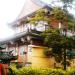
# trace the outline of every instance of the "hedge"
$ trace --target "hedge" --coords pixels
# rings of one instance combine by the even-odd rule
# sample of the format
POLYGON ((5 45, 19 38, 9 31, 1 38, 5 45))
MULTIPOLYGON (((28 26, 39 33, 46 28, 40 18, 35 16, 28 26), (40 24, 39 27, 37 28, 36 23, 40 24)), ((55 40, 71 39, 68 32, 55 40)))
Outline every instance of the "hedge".
POLYGON ((47 68, 43 69, 39 68, 28 67, 24 67, 16 70, 11 70, 14 72, 9 74, 12 75, 75 75, 75 67, 74 69, 70 69, 65 71, 61 69, 55 69, 47 68))

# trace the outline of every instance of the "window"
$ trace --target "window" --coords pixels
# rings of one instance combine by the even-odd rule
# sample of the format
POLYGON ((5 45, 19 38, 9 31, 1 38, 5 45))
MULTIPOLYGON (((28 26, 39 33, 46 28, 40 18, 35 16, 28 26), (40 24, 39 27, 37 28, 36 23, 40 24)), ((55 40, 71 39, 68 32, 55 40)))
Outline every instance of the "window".
POLYGON ((20 55, 24 55, 24 51, 25 51, 24 47, 20 47, 19 51, 20 55))
POLYGON ((39 31, 45 31, 46 27, 47 29, 46 25, 47 27, 47 22, 41 21, 40 20, 36 26, 36 30, 39 31))
POLYGON ((30 23, 24 25, 24 31, 27 31, 29 29, 30 31, 30 29, 34 30, 35 28, 36 27, 32 24, 28 24, 30 23))
POLYGON ((36 26, 36 30, 39 31, 45 31, 45 26, 41 24, 39 24, 36 26))
POLYGON ((21 46, 19 49, 19 55, 23 55, 27 53, 26 50, 27 52, 27 46, 21 46))

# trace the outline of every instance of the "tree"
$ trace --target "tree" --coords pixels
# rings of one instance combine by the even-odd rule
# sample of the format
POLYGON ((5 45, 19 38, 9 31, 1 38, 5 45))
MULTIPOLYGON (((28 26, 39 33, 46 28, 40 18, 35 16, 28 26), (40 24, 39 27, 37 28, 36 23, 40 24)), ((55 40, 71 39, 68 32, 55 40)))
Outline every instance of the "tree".
POLYGON ((54 6, 58 6, 62 8, 67 10, 67 8, 73 8, 74 2, 75 0, 54 0, 50 1, 51 3, 50 4, 54 6), (59 5, 56 4, 60 3, 59 4, 59 5), (60 5, 61 2, 61 7, 60 5))
MULTIPOLYGON (((74 46, 74 39, 73 41, 72 37, 62 36, 59 30, 56 30, 59 28, 56 29, 52 30, 54 29, 50 29, 44 32, 42 36, 46 39, 44 39, 45 41, 45 43, 48 47, 50 50, 50 47, 52 49, 51 52, 51 53, 48 53, 50 52, 51 51, 49 50, 48 50, 49 52, 48 52, 47 52, 49 57, 49 54, 50 54, 52 53, 52 57, 53 55, 58 63, 59 62, 62 63, 64 58, 63 57, 65 53, 66 50, 71 50, 74 46)), ((51 11, 47 9, 42 9, 36 12, 34 16, 35 17, 30 18, 29 22, 32 23, 37 24, 35 23, 39 21, 43 20, 41 21, 45 21, 49 24, 48 25, 52 24, 50 23, 53 22, 53 20, 51 20, 51 16, 60 23, 62 24, 63 31, 64 30, 69 30, 73 28, 71 28, 74 24, 74 17, 66 10, 61 9, 60 7, 56 7, 55 9, 55 7, 51 10, 53 11, 51 11)), ((71 57, 69 56, 68 56, 69 58, 71 57)))
MULTIPOLYGON (((66 4, 64 4, 63 9, 60 8, 55 8, 51 11, 55 15, 53 16, 56 20, 58 20, 60 24, 61 23, 62 24, 62 27, 61 27, 62 29, 61 29, 63 31, 63 30, 66 30, 67 31, 68 30, 74 31, 74 28, 73 27, 75 26, 75 22, 74 21, 75 21, 75 19, 74 18, 73 15, 71 15, 66 9, 67 9, 67 6, 66 7, 64 7, 66 4), (66 8, 66 9, 65 8, 66 8)), ((59 42, 62 42, 63 44, 60 43, 60 46, 56 44, 56 45, 54 45, 54 47, 52 48, 53 50, 52 51, 56 51, 56 53, 58 53, 58 55, 57 54, 55 56, 58 57, 58 59, 59 59, 59 57, 62 58, 62 60, 64 60, 64 69, 66 69, 66 63, 67 61, 66 61, 66 50, 69 50, 69 49, 72 50, 74 46, 74 43, 72 38, 66 38, 66 34, 65 34, 65 37, 63 38, 61 36, 62 40, 60 40, 60 41, 57 39, 59 42), (64 58, 62 58, 62 56, 61 56, 62 54, 61 54, 63 52, 64 53, 64 56, 63 56, 64 58), (59 51, 59 53, 57 51, 59 51), (60 51, 63 50, 63 51, 60 51), (61 47, 63 47, 61 48, 61 47), (56 49, 54 50, 54 49, 56 49), (62 52, 60 53, 60 52, 62 52), (59 54, 60 54, 60 55, 59 54)), ((48 39, 48 42, 50 38, 48 39)), ((52 40, 52 43, 54 40, 52 40)), ((50 34, 49 36, 51 36, 50 34)), ((50 44, 51 45, 51 43, 50 44)), ((55 44, 53 43, 53 44, 55 44)), ((48 37, 48 36, 47 36, 48 37)), ((57 37, 57 36, 56 36, 57 37)), ((50 41, 51 42, 51 41, 50 41)), ((59 60, 60 61, 60 60, 59 60)))
MULTIPOLYGON (((56 62, 62 63, 63 65, 65 64, 63 63, 64 57, 63 56, 64 56, 64 51, 66 49, 67 51, 71 51, 72 49, 75 49, 74 44, 75 43, 74 41, 75 41, 75 39, 73 39, 73 37, 67 37, 67 36, 64 36, 60 34, 60 31, 55 29, 55 30, 54 29, 50 29, 51 30, 45 31, 42 35, 44 37, 44 41, 46 46, 47 45, 49 50, 47 50, 47 51, 49 51, 49 52, 47 52, 48 53, 48 56, 53 56, 55 58, 56 62), (50 50, 50 49, 52 49, 50 50), (49 52, 51 52, 49 53, 49 52), (49 55, 49 54, 51 54, 49 55)), ((72 59, 71 56, 67 56, 67 61, 65 62, 67 65, 69 65, 69 60, 71 60, 72 59)), ((46 50, 45 50, 46 51, 46 50)), ((46 55, 47 55, 47 54, 46 55)))
POLYGON ((51 10, 44 8, 37 11, 36 12, 33 18, 32 16, 29 20, 29 22, 34 24, 35 25, 40 21, 47 22, 48 25, 51 25, 51 23, 53 20, 52 21, 50 16, 52 15, 52 17, 60 23, 62 24, 62 28, 66 28, 67 29, 75 31, 74 30, 73 26, 74 28, 75 26, 75 20, 72 14, 71 14, 66 10, 61 9, 63 8, 57 7, 53 7, 52 10, 51 10))
POLYGON ((75 20, 72 14, 70 14, 67 10, 63 10, 59 7, 54 7, 52 11, 51 12, 53 15, 54 19, 58 20, 60 24, 61 23, 62 24, 62 28, 65 28, 69 30, 73 30, 73 28, 75 24, 74 20, 75 22, 75 20))
POLYGON ((72 7, 72 5, 75 0, 61 0, 59 1, 63 2, 63 8, 66 9, 68 7, 72 7))

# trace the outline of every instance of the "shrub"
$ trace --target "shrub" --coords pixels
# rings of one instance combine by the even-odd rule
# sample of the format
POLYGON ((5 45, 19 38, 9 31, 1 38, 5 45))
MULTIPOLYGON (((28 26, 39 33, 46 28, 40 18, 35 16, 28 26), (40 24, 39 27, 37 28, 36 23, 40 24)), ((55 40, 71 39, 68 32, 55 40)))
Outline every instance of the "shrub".
POLYGON ((49 69, 45 69, 44 74, 47 75, 65 75, 66 73, 66 72, 60 69, 51 69, 47 68, 49 69))
POLYGON ((40 69, 36 69, 29 67, 26 68, 25 66, 24 68, 20 69, 17 71, 17 75, 42 75, 42 71, 40 69))
POLYGON ((37 69, 39 68, 34 68, 30 67, 26 68, 25 67, 21 69, 20 68, 17 72, 17 75, 65 75, 66 73, 66 72, 60 69, 39 69, 41 68, 37 69))
POLYGON ((8 74, 6 75, 16 75, 16 73, 17 69, 15 64, 14 64, 10 65, 10 67, 8 69, 8 74))
POLYGON ((23 67, 24 65, 24 63, 16 63, 16 68, 18 69, 23 67))
POLYGON ((12 68, 11 74, 10 72, 9 75, 75 75, 75 68, 71 69, 69 69, 65 71, 61 69, 57 69, 45 68, 46 69, 38 68, 28 67, 25 67, 18 69, 19 70, 12 68))
POLYGON ((66 75, 75 75, 75 68, 71 68, 67 70, 66 75))

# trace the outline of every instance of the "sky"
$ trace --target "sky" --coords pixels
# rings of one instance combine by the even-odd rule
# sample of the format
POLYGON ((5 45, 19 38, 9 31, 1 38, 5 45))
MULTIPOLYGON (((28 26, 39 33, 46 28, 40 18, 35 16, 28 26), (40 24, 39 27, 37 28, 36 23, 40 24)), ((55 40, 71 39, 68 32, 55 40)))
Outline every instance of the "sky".
MULTIPOLYGON (((8 27, 8 23, 11 23, 12 22, 17 18, 21 11, 23 6, 24 6, 24 4, 26 0, 0 0, 0 40, 2 40, 11 36, 14 34, 14 31, 8 27)), ((41 0, 47 3, 49 3, 50 0, 41 0)), ((72 14, 73 12, 74 14, 75 10, 71 10, 72 14)))
POLYGON ((11 36, 14 34, 14 31, 8 27, 8 23, 10 23, 16 19, 16 18, 19 14, 25 2, 25 0, 0 0, 0 40, 2 40, 11 36))

